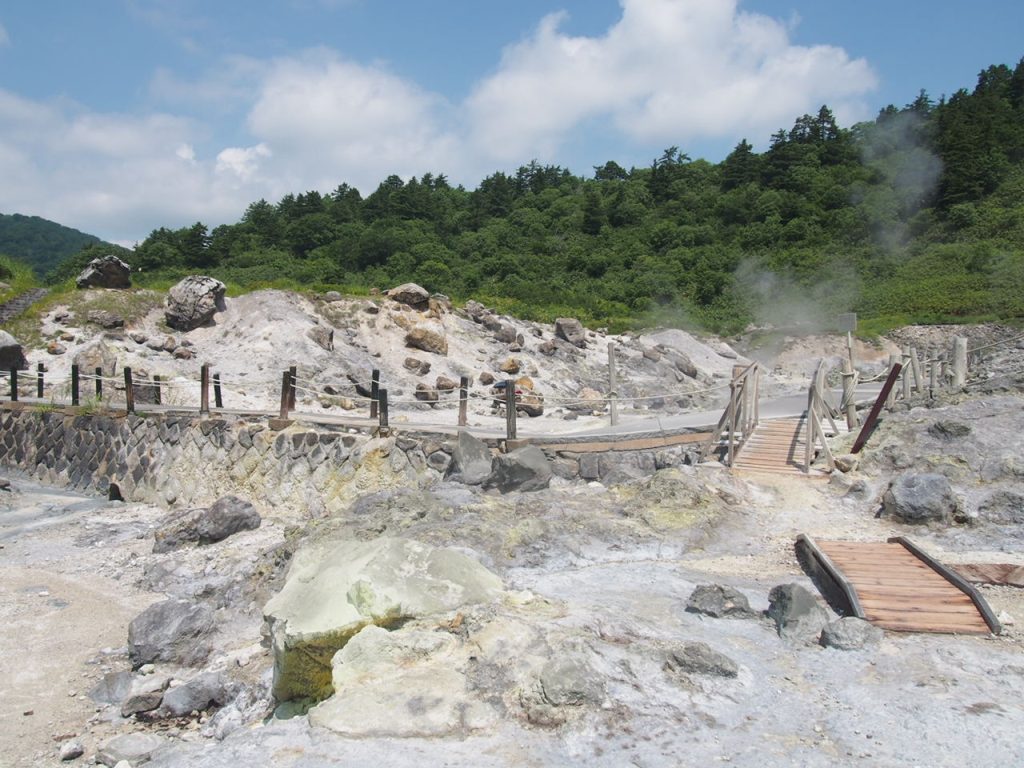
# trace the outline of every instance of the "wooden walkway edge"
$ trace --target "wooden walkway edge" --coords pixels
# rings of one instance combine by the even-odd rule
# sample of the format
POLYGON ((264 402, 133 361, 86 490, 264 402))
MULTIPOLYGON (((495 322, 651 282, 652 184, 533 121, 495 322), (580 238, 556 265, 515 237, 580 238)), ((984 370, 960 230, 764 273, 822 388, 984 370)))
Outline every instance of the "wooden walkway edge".
POLYGON ((941 564, 906 538, 897 536, 885 542, 817 541, 803 534, 797 538, 795 547, 801 563, 828 602, 841 614, 856 616, 882 628, 897 631, 969 634, 999 634, 1002 628, 987 603, 977 590, 957 573, 941 564))

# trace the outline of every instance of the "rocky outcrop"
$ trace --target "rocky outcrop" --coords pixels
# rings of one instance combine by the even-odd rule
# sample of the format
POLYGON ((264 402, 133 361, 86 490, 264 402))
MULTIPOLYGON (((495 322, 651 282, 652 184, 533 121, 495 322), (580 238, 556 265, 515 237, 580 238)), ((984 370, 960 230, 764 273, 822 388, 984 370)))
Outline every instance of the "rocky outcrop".
POLYGON ((416 283, 406 283, 393 288, 387 291, 387 297, 399 303, 404 304, 419 310, 425 310, 429 308, 430 293, 416 283))
POLYGON ((729 617, 747 617, 753 615, 747 597, 734 588, 715 584, 697 586, 687 601, 686 611, 718 618, 729 617))
POLYGON ((205 604, 184 600, 169 599, 152 605, 136 617, 129 625, 128 640, 129 655, 134 669, 151 662, 170 662, 188 666, 200 664, 205 661, 210 651, 209 636, 214 628, 213 611, 205 604))
POLYGON ((6 372, 12 369, 24 370, 28 368, 28 363, 25 355, 23 346, 10 334, 5 331, 0 330, 0 372, 6 372))
POLYGON ((815 597, 806 588, 794 583, 774 587, 769 594, 769 608, 767 614, 775 623, 778 632, 781 637, 798 641, 817 641, 822 630, 829 620, 828 614, 815 597))
POLYGON ((122 260, 112 254, 92 260, 76 279, 76 285, 78 289, 93 288, 103 288, 122 289, 131 287, 131 267, 122 260))
POLYGON ((333 351, 334 347, 334 329, 318 324, 307 330, 307 336, 319 346, 327 351, 333 351))
POLYGON ((529 445, 494 457, 491 474, 484 483, 486 488, 494 488, 503 493, 514 491, 537 491, 548 487, 552 476, 552 470, 544 452, 535 446, 529 445))
POLYGON ((734 678, 738 676, 738 665, 733 660, 702 642, 688 642, 669 651, 666 658, 666 666, 671 670, 677 672, 718 677, 734 678))
POLYGON ((831 622, 824 627, 821 633, 819 642, 823 647, 834 648, 840 650, 856 650, 879 644, 884 636, 884 632, 863 619, 851 616, 846 616, 831 622))
POLYGON ((370 625, 393 626, 411 618, 441 614, 463 606, 489 602, 502 594, 502 581, 472 558, 457 550, 436 548, 408 539, 383 537, 367 542, 347 540, 321 542, 295 553, 284 588, 265 605, 264 614, 270 626, 274 659, 274 697, 281 701, 299 698, 324 699, 333 692, 331 659, 357 632, 370 625))
POLYGON ((406 346, 428 352, 441 355, 447 355, 448 349, 448 343, 443 328, 435 324, 423 324, 414 327, 409 330, 404 339, 406 346))
POLYGON ((165 318, 168 325, 172 328, 183 331, 188 331, 209 323, 217 312, 225 310, 224 297, 226 289, 223 283, 211 277, 193 275, 185 278, 170 289, 165 302, 165 318))
POLYGON ((103 328, 108 329, 119 328, 124 327, 125 321, 123 317, 114 313, 104 310, 92 310, 87 313, 87 320, 103 328))
POLYGON ((449 478, 468 485, 480 485, 491 475, 492 455, 490 450, 486 444, 466 431, 460 431, 452 455, 452 460, 448 469, 449 478))
POLYGON ((117 356, 114 351, 100 339, 98 339, 82 347, 74 356, 72 362, 77 365, 81 373, 93 375, 97 368, 101 369, 103 377, 113 377, 116 373, 117 356))
POLYGON ((959 514, 960 508, 959 502, 953 491, 949 481, 945 476, 933 473, 911 473, 900 476, 893 481, 882 497, 883 511, 888 515, 902 522, 914 524, 941 523, 949 523, 959 514))
POLYGON ((209 508, 188 510, 174 515, 155 532, 154 552, 159 553, 171 551, 191 543, 203 545, 218 542, 240 531, 257 529, 261 523, 261 517, 252 504, 235 496, 226 496, 219 499, 209 508))
POLYGON ((582 348, 586 348, 586 332, 580 321, 574 318, 557 318, 555 321, 555 332, 557 337, 577 347, 582 348))

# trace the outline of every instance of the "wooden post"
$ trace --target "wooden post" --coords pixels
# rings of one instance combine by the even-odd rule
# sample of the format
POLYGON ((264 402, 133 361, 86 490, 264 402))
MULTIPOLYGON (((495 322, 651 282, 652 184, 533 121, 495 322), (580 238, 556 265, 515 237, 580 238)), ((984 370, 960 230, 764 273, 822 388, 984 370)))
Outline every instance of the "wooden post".
POLYGON ((125 386, 126 408, 127 413, 135 413, 135 408, 132 369, 129 367, 123 367, 125 386))
POLYGON ((378 403, 380 388, 380 373, 379 369, 372 369, 371 378, 370 396, 371 400, 370 405, 370 418, 374 418, 378 416, 378 403))
POLYGON ((611 426, 616 426, 618 423, 617 400, 617 380, 614 353, 614 343, 609 342, 607 347, 608 355, 609 377, 609 404, 610 422, 611 426))
POLYGON ((514 381, 506 378, 505 383, 506 432, 507 440, 515 440, 517 436, 516 411, 516 404, 515 385, 514 381))
POLYGON ((72 406, 79 406, 79 366, 76 364, 72 364, 71 369, 71 394, 72 406))
POLYGON ((910 347, 910 357, 914 383, 914 388, 915 392, 920 393, 923 391, 923 378, 920 360, 917 351, 915 347, 910 347))
POLYGON ((910 352, 909 347, 903 349, 901 356, 901 366, 903 371, 902 386, 902 395, 904 400, 909 399, 911 392, 911 379, 912 373, 910 369, 910 352))
POLYGON ((13 367, 10 370, 10 386, 11 390, 10 395, 11 402, 18 402, 18 377, 17 368, 13 367))
POLYGON ((855 381, 856 375, 852 368, 850 360, 844 358, 842 367, 843 391, 843 401, 845 408, 847 425, 848 429, 853 429, 858 423, 856 411, 855 394, 855 381))
POLYGON ((289 410, 295 410, 296 404, 297 366, 291 366, 289 369, 289 385, 288 406, 289 410))
POLYGON ((893 366, 873 407, 864 423, 858 436, 851 450, 853 454, 859 453, 873 429, 881 410, 888 400, 902 368, 898 363, 893 366))
POLYGON ((967 369, 967 339, 964 337, 957 337, 954 339, 953 352, 953 387, 958 389, 964 387, 966 383, 967 369))
POLYGON ((288 418, 288 410, 290 383, 290 375, 288 371, 284 371, 282 374, 282 382, 280 400, 280 405, 279 418, 283 420, 288 418))
POLYGON ((386 430, 389 426, 388 395, 387 389, 382 389, 378 391, 379 413, 379 424, 380 428, 386 430))
POLYGON ((209 364, 204 362, 201 366, 201 397, 200 414, 209 414, 209 364))
MULTIPOLYGON (((895 397, 895 389, 894 387, 890 389, 889 395, 885 404, 886 407, 891 409, 894 403, 895 397)), ((889 359, 889 373, 900 364, 895 354, 890 354, 889 359)))
POLYGON ((213 373, 213 384, 215 407, 218 409, 222 409, 223 405, 221 385, 220 377, 219 373, 213 373))
POLYGON ((37 398, 42 399, 44 395, 44 363, 37 363, 37 398))
POLYGON ((153 375, 154 397, 154 401, 156 405, 160 405, 162 402, 161 386, 162 380, 159 375, 153 375))
POLYGON ((460 376, 459 403, 458 426, 467 426, 467 415, 468 397, 469 377, 465 376, 460 376))
POLYGON ((930 398, 935 398, 938 387, 938 378, 939 362, 933 355, 929 362, 929 394, 930 398))
POLYGON ((102 383, 103 371, 102 367, 96 367, 94 370, 95 394, 97 401, 102 400, 102 383))

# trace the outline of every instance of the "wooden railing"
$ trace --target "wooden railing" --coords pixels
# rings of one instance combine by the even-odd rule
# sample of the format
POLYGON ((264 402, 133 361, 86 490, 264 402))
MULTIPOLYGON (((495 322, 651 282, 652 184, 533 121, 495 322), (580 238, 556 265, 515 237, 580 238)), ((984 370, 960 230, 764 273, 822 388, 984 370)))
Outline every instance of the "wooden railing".
POLYGON ((822 424, 825 418, 829 422, 833 435, 839 433, 835 422, 833 409, 825 399, 825 389, 826 369, 823 359, 816 368, 808 393, 808 402, 805 420, 805 452, 804 471, 809 473, 819 447, 825 459, 829 472, 834 468, 834 458, 828 445, 822 424))
POLYGON ((706 459, 724 443, 724 463, 731 466, 735 457, 757 426, 759 419, 759 394, 761 366, 756 361, 746 366, 734 366, 730 388, 730 398, 725 410, 709 439, 701 447, 700 456, 706 459))

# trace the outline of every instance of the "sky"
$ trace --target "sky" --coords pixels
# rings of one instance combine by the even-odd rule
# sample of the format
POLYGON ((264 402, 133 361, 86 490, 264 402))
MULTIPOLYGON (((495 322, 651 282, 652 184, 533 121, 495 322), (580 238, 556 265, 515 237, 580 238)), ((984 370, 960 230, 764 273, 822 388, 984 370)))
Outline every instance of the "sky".
POLYGON ((432 171, 470 189, 495 171, 511 172, 535 159, 586 176, 610 159, 627 168, 646 166, 668 146, 717 163, 743 138, 764 150, 772 133, 827 103, 843 127, 874 117, 883 106, 909 104, 923 88, 934 98, 973 86, 980 70, 996 62, 1014 66, 1024 54, 1024 4, 1018 0, 873 0, 397 0, 89 0, 14 0, 0 5, 0 213, 37 215, 129 247, 157 228, 235 223, 251 202, 315 189, 327 194, 345 182, 368 196, 391 173, 406 179, 432 171))

